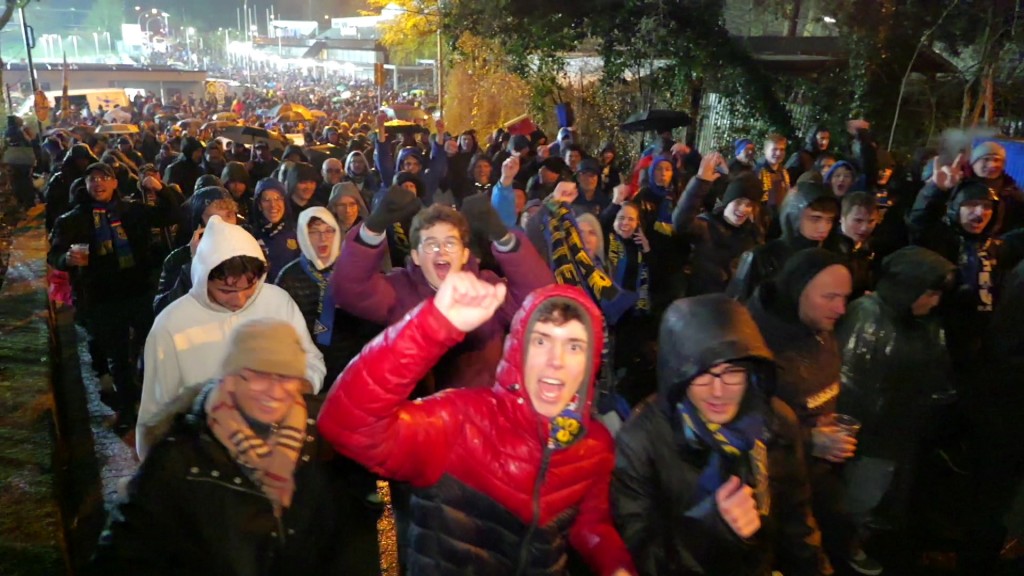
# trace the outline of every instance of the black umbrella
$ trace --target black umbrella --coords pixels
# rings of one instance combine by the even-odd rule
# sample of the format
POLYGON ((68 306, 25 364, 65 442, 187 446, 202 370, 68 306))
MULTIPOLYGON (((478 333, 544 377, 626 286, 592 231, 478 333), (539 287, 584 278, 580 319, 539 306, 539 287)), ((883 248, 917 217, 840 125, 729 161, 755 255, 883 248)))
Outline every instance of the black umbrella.
POLYGON ((628 132, 643 132, 650 131, 661 132, 690 125, 692 121, 689 115, 684 112, 669 110, 654 109, 632 115, 620 126, 620 130, 628 132))
POLYGON ((278 148, 283 149, 285 142, 283 142, 280 136, 265 129, 251 126, 239 126, 230 126, 219 131, 219 136, 223 137, 236 142, 240 141, 244 142, 246 138, 250 140, 250 144, 254 144, 256 140, 261 140, 266 141, 270 144, 271 148, 278 148))

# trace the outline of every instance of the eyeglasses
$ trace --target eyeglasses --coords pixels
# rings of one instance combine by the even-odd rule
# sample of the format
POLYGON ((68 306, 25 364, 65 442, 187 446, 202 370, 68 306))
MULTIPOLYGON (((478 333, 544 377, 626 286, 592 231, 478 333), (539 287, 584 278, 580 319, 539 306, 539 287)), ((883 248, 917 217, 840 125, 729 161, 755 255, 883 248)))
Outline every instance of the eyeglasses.
POLYGON ((96 175, 91 175, 87 177, 87 182, 107 182, 113 180, 114 178, 108 175, 104 174, 94 174, 96 175))
POLYGON ((440 252, 442 247, 446 253, 453 254, 462 248, 462 242, 453 238, 446 238, 443 242, 433 239, 424 240, 420 243, 420 247, 424 252, 436 254, 440 252))
POLYGON ((739 386, 747 383, 748 369, 741 367, 731 367, 716 373, 710 370, 695 377, 691 382, 691 386, 706 387, 711 385, 718 378, 724 385, 731 386, 739 386))
POLYGON ((340 174, 344 171, 341 169, 327 169, 326 172, 330 174, 340 174))
POLYGON ((332 228, 321 230, 309 230, 308 234, 311 237, 327 238, 336 236, 336 231, 332 228))
POLYGON ((292 391, 297 391, 301 383, 301 379, 295 377, 243 369, 238 374, 239 378, 246 383, 254 391, 264 391, 271 387, 271 385, 280 386, 292 391))

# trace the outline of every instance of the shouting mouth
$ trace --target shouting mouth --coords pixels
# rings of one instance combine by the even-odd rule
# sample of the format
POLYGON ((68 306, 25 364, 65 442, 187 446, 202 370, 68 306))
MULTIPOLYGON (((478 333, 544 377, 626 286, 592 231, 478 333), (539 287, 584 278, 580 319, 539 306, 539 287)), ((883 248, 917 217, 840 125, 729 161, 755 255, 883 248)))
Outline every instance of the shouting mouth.
POLYGON ((439 279, 443 280, 451 270, 451 263, 446 259, 437 259, 433 264, 434 269, 439 279))
POLYGON ((564 382, 555 378, 542 378, 537 382, 539 383, 538 390, 539 399, 546 403, 557 403, 560 399, 565 386, 564 382))

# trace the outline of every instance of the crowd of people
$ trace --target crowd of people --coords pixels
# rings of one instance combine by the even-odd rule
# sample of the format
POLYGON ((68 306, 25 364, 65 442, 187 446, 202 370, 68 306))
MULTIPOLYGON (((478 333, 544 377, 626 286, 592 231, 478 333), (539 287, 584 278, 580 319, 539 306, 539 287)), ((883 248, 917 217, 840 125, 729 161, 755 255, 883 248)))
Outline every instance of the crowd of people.
MULTIPOLYGON (((911 166, 899 166, 874 142, 868 122, 809 129, 805 144, 789 156, 786 136, 738 140, 724 151, 697 151, 664 131, 652 147, 627 163, 614 147, 564 126, 550 142, 544 133, 447 133, 443 122, 395 132, 368 94, 334 106, 329 94, 307 90, 295 98, 327 113, 303 125, 305 145, 276 146, 272 138, 233 141, 160 124, 161 103, 140 98, 129 112, 142 132, 112 141, 55 131, 42 145, 53 171, 45 190, 50 266, 68 274, 104 400, 117 412, 115 427, 133 440, 141 462, 89 565, 98 574, 171 571, 210 574, 380 573, 379 516, 394 514, 400 570, 412 574, 690 574, 797 575, 910 573, 929 544, 935 507, 924 487, 945 473, 970 480, 953 542, 962 574, 993 574, 1007 535, 1004 518, 1024 476, 1019 368, 1024 360, 1024 193, 1005 172, 1006 152, 997 142, 982 142, 954 157, 922 149, 911 166), (871 551, 879 540, 903 542, 884 568, 871 551), (379 479, 389 482, 387 508, 376 493, 379 479)), ((230 102, 174 102, 201 119, 227 108, 252 125, 274 100, 255 92, 230 102)))

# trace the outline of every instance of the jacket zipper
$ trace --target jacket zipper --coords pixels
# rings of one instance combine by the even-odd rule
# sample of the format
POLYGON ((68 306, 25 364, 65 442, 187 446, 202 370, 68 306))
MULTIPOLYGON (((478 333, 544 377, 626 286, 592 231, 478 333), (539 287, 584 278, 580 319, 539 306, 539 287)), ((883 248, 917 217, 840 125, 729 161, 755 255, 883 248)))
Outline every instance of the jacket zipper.
POLYGON ((532 501, 532 508, 533 516, 531 524, 521 545, 519 559, 516 576, 521 576, 526 568, 529 558, 529 550, 532 537, 538 526, 541 512, 540 505, 541 490, 548 468, 551 454, 553 449, 549 446, 545 445, 540 469, 536 478, 533 490, 532 501))

